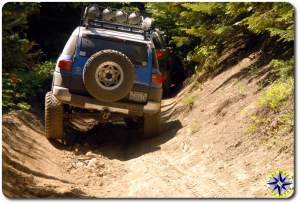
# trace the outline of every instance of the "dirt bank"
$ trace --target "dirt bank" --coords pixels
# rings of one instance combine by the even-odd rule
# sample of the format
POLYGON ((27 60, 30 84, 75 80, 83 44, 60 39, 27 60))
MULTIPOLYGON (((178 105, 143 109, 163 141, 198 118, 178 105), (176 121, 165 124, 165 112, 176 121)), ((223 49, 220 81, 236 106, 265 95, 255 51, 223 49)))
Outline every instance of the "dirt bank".
POLYGON ((256 137, 247 134, 245 130, 247 126, 249 116, 256 111, 256 102, 260 92, 256 82, 268 73, 255 76, 246 73, 250 65, 256 62, 259 58, 259 52, 254 52, 244 57, 236 64, 202 84, 192 82, 173 98, 163 101, 163 127, 162 134, 156 138, 145 140, 140 139, 141 130, 134 130, 126 128, 123 122, 98 127, 88 134, 68 133, 70 137, 74 139, 72 145, 66 146, 51 143, 44 138, 42 122, 35 114, 24 112, 19 112, 3 116, 3 193, 9 197, 160 197, 272 197, 266 187, 266 178, 272 170, 283 169, 294 175, 293 146, 293 132, 281 140, 274 140, 274 138, 256 137))

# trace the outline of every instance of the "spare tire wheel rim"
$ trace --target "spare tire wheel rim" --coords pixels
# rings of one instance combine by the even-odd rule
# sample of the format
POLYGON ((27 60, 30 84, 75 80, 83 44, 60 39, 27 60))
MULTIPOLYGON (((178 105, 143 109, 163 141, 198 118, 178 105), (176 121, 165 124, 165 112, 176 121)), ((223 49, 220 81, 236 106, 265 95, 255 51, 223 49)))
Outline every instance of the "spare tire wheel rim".
POLYGON ((123 70, 120 65, 114 62, 110 61, 106 62, 105 62, 99 65, 95 73, 95 79, 97 83, 102 89, 107 90, 113 90, 119 87, 122 83, 124 79, 124 74, 123 70))

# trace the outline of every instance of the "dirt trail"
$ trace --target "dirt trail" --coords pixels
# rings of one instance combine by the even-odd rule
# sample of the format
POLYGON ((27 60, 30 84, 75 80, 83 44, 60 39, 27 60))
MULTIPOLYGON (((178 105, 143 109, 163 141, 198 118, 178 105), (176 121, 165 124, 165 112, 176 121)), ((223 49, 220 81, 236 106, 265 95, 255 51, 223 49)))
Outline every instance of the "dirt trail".
POLYGON ((184 197, 271 197, 265 185, 267 175, 273 170, 284 169, 294 176, 293 155, 293 134, 288 135, 280 142, 271 138, 262 138, 252 137, 245 133, 248 116, 255 112, 256 100, 260 93, 257 86, 257 82, 263 75, 254 77, 247 74, 246 69, 258 59, 257 53, 253 53, 225 71, 194 89, 197 84, 192 83, 180 92, 176 97, 163 101, 163 127, 162 134, 158 137, 146 140, 140 140, 141 130, 135 130, 127 129, 123 123, 110 124, 105 126, 99 126, 95 131, 88 134, 76 134, 73 146, 66 147, 50 143, 43 137, 43 128, 39 119, 32 114, 21 112, 3 116, 3 192, 9 197, 184 197), (187 105, 184 101, 188 92, 193 96, 193 105, 187 105))

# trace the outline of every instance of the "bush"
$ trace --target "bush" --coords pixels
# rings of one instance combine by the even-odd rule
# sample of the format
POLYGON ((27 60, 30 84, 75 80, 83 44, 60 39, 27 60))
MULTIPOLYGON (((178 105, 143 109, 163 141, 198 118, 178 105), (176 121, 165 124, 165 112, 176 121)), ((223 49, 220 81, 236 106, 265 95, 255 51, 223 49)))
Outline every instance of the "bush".
POLYGON ((292 58, 286 61, 274 59, 270 62, 271 68, 272 66, 273 70, 277 76, 278 77, 281 79, 288 79, 289 77, 293 77, 294 73, 294 68, 295 60, 293 56, 292 58))
POLYGON ((270 108, 273 110, 275 110, 279 108, 289 97, 293 95, 294 85, 294 83, 293 78, 289 78, 289 79, 285 81, 281 81, 274 83, 276 84, 271 85, 271 87, 266 90, 259 99, 258 102, 261 106, 270 108))
POLYGON ((256 114, 251 116, 249 125, 246 131, 250 134, 258 133, 268 135, 273 137, 277 137, 283 135, 289 134, 294 128, 294 108, 293 110, 294 103, 293 99, 294 93, 294 80, 293 76, 294 64, 294 57, 286 61, 274 59, 269 63, 275 76, 275 82, 266 89, 258 99, 259 108, 256 114))
POLYGON ((282 3, 275 3, 269 4, 271 3, 254 4, 249 6, 251 9, 251 15, 241 21, 241 25, 246 25, 249 30, 255 33, 259 34, 264 33, 268 33, 271 37, 275 36, 279 38, 279 40, 286 41, 294 41, 294 9, 292 5, 283 1, 282 3))
POLYGON ((197 46, 194 50, 194 51, 189 53, 187 56, 187 61, 194 61, 198 62, 204 60, 214 53, 215 53, 216 46, 212 45, 211 46, 207 46, 203 45, 205 46, 197 46))
POLYGON ((195 97, 190 95, 186 96, 186 97, 182 99, 182 103, 187 106, 189 106, 187 107, 191 110, 193 108, 195 101, 195 97))
MULTIPOLYGON (((172 38, 172 42, 177 46, 184 46, 188 47, 188 54, 186 59, 189 63, 196 62, 203 65, 206 58, 212 54, 218 54, 226 42, 232 40, 234 36, 245 35, 257 36, 263 34, 269 39, 274 38, 275 41, 293 42, 294 38, 294 9, 292 5, 288 3, 275 2, 273 3, 269 2, 265 3, 257 2, 231 2, 227 3, 223 2, 212 2, 208 3, 200 2, 198 3, 146 3, 147 10, 155 19, 156 26, 166 31, 172 38), (201 38, 201 44, 194 46, 190 46, 189 41, 201 38)), ((207 69, 208 73, 212 69, 207 69)))
POLYGON ((26 32, 28 21, 28 17, 35 13, 39 12, 39 4, 35 3, 13 2, 9 2, 4 5, 2 10, 3 12, 2 16, 3 24, 2 30, 3 60, 2 68, 3 68, 2 72, 10 72, 14 69, 22 67, 27 68, 29 71, 36 64, 42 55, 42 51, 38 48, 35 42, 28 40, 26 32))
POLYGON ((51 61, 48 61, 38 65, 31 71, 24 69, 18 69, 11 73, 4 73, 2 79, 2 91, 3 107, 4 111, 9 111, 18 109, 27 110, 31 107, 28 103, 28 99, 34 96, 43 91, 43 84, 46 79, 51 76, 54 66, 55 68, 55 63, 51 61))

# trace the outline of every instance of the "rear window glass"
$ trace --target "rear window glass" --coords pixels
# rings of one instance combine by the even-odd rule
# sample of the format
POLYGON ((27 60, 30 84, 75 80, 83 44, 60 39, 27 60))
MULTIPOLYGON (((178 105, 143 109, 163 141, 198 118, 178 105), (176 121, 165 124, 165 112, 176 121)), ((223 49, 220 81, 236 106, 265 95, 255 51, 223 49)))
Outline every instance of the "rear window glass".
POLYGON ((88 36, 82 38, 82 42, 81 51, 85 52, 87 57, 88 57, 97 52, 102 50, 109 49, 116 50, 121 52, 127 56, 135 65, 142 65, 142 62, 147 62, 147 48, 146 44, 135 42, 127 41, 123 41, 123 40, 106 37, 100 36, 88 36))

